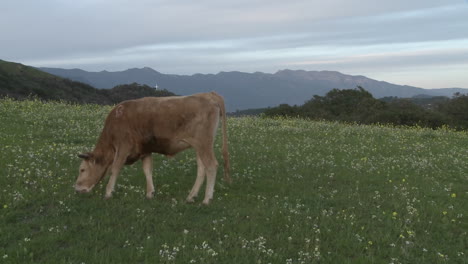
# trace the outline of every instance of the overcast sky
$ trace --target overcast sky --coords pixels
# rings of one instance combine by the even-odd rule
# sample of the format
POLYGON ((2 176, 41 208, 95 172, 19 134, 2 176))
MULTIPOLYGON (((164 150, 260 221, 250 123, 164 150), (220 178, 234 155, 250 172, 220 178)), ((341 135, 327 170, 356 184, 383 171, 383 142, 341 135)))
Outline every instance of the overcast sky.
POLYGON ((164 73, 178 74, 217 73, 221 71, 268 72, 273 73, 280 69, 334 70, 353 75, 362 75, 379 80, 427 88, 468 87, 468 0, 394 0, 390 1, 362 0, 232 0, 40 0, 0 0, 0 59, 41 67, 80 68, 89 71, 114 71, 147 66, 164 73))

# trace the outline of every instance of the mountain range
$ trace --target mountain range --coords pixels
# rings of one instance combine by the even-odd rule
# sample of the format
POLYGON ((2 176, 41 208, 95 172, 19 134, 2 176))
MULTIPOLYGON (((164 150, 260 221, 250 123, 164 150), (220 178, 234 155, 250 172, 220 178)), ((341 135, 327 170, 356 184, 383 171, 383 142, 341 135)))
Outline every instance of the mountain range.
POLYGON ((227 109, 229 111, 276 106, 280 104, 301 105, 315 95, 323 96, 329 91, 335 88, 342 89, 351 89, 360 86, 366 89, 376 98, 391 96, 405 98, 422 95, 451 97, 455 92, 468 93, 468 89, 456 88, 434 89, 425 89, 411 86, 399 85, 371 79, 364 76, 353 76, 334 71, 281 70, 273 74, 258 72, 253 73, 237 72, 221 72, 217 74, 204 74, 184 75, 164 74, 148 67, 134 68, 123 71, 111 72, 107 71, 95 72, 90 72, 78 69, 38 68, 41 70, 58 76, 85 83, 101 89, 108 89, 121 84, 138 83, 160 88, 181 95, 186 95, 201 92, 216 91, 225 97, 227 109))

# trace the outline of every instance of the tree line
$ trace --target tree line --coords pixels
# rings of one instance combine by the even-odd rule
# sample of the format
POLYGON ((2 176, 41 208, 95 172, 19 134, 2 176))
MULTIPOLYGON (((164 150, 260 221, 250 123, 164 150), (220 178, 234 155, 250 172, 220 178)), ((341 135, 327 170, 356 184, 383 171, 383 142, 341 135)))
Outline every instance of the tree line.
POLYGON ((333 89, 324 96, 320 96, 316 95, 301 106, 294 105, 282 104, 277 107, 265 109, 264 116, 283 116, 308 118, 314 120, 324 120, 348 122, 363 124, 389 124, 401 126, 417 126, 433 128, 437 128, 445 126, 460 130, 468 129, 468 95, 458 93, 454 94, 453 98, 441 97, 434 98, 430 100, 422 98, 411 99, 407 99, 392 97, 388 97, 381 99, 375 99, 370 92, 359 86, 354 89, 333 89))
POLYGON ((165 89, 156 89, 152 87, 135 83, 119 85, 111 89, 97 89, 87 84, 66 79, 56 78, 41 78, 25 84, 24 82, 14 85, 2 85, 0 77, 0 97, 8 97, 18 99, 37 98, 46 101, 63 101, 71 103, 88 104, 88 103, 104 105, 113 105, 125 100, 128 100, 151 96, 159 97, 166 96, 173 96, 175 94, 165 89))

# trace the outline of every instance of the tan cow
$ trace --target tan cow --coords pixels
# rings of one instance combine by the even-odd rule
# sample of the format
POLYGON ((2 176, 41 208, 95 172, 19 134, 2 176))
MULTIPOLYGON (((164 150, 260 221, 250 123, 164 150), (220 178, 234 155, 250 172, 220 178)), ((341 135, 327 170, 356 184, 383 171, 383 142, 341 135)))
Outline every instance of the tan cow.
POLYGON ((220 117, 222 121, 223 142, 222 146, 224 162, 224 178, 227 182, 231 182, 229 174, 229 158, 227 142, 226 114, 223 98, 215 92, 195 94, 190 96, 156 97, 148 97, 135 100, 124 101, 116 106, 107 116, 103 130, 93 151, 79 155, 83 160, 79 169, 79 175, 74 187, 77 192, 88 192, 110 171, 110 178, 106 188, 105 198, 111 198, 117 177, 123 165, 133 163, 141 159, 147 184, 146 197, 151 199, 154 195, 154 187, 152 177, 152 153, 158 153, 171 156, 191 147, 195 148, 198 168, 196 181, 187 198, 187 202, 193 202, 206 176, 207 180, 205 196, 202 204, 208 204, 213 197, 214 188, 218 164, 213 150, 215 137, 220 117))

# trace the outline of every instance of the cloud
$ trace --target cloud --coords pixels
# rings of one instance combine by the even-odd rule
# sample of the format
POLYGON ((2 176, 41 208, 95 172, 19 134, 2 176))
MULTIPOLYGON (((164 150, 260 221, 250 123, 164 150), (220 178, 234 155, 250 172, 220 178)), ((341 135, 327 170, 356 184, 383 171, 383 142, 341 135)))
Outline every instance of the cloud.
POLYGON ((444 0, 384 1, 376 5, 374 0, 332 0, 328 1, 308 0, 285 1, 275 0, 249 0, 227 1, 203 0, 197 1, 113 0, 49 0, 39 1, 18 0, 0 2, 0 30, 2 39, 0 43, 0 58, 41 66, 66 67, 78 67, 90 70, 122 70, 127 68, 149 66, 164 72, 175 73, 217 72, 225 70, 258 71, 272 72, 287 67, 303 67, 307 69, 328 69, 349 72, 359 69, 364 76, 367 72, 388 71, 390 67, 406 68, 433 65, 459 65, 461 59, 466 58, 466 36, 468 5, 463 0, 444 0))

